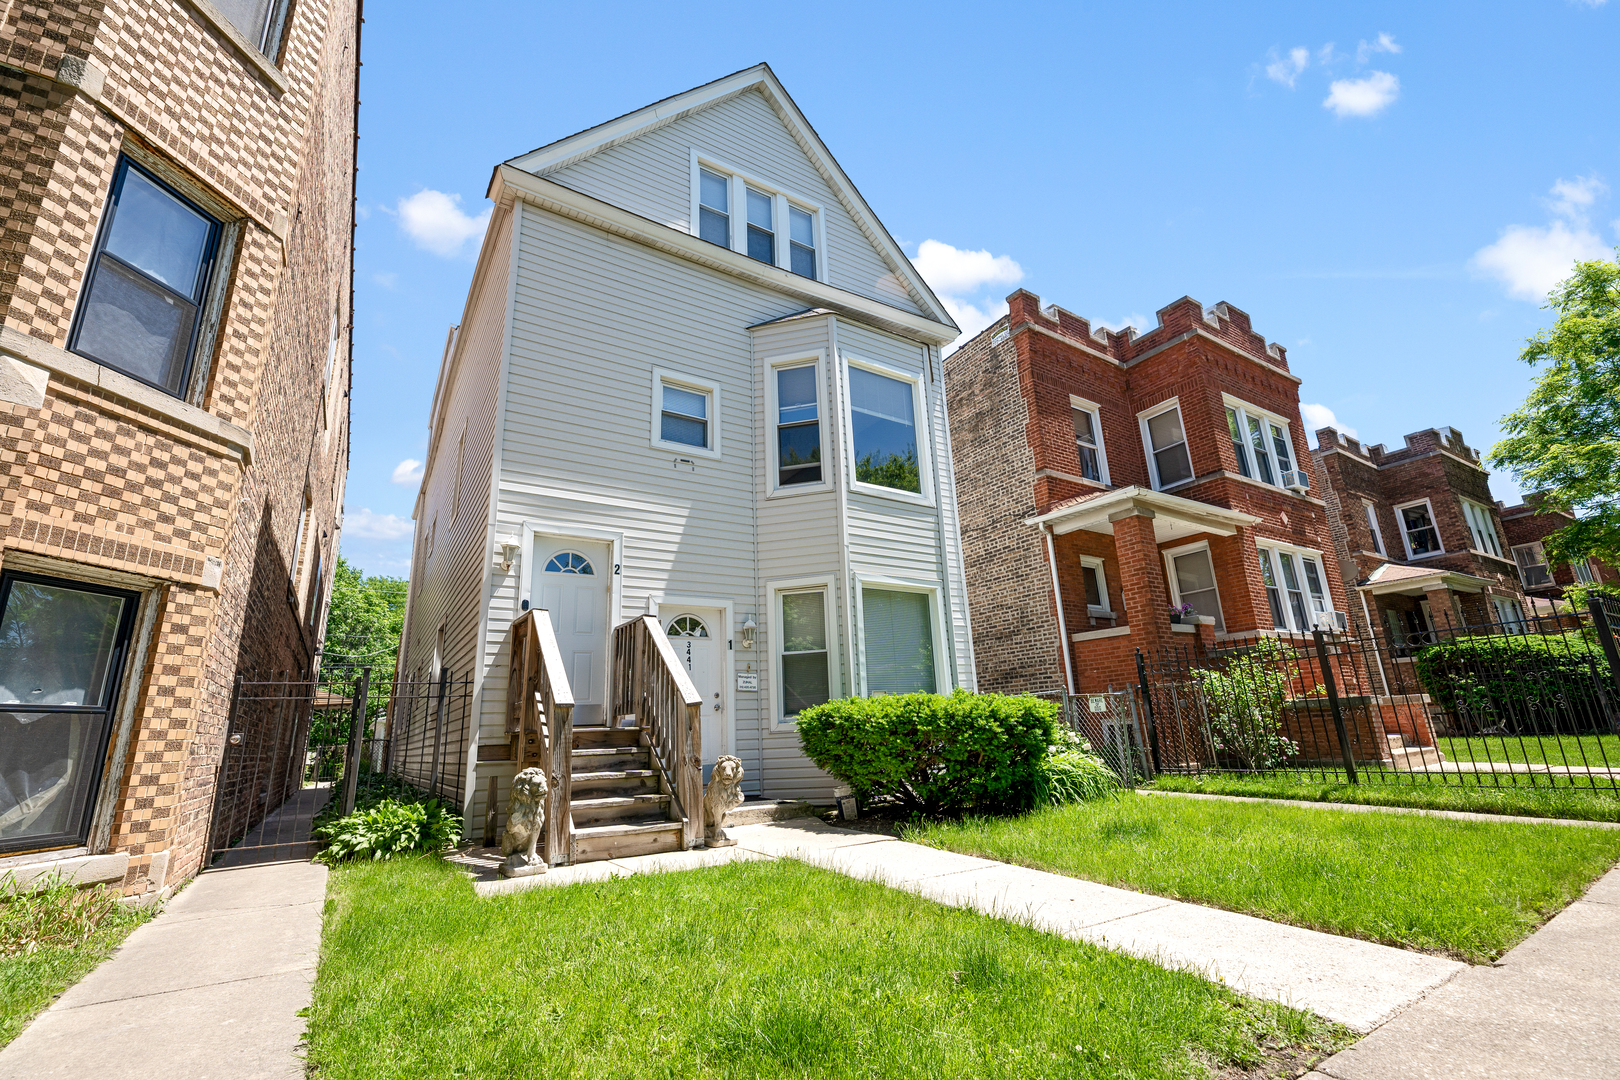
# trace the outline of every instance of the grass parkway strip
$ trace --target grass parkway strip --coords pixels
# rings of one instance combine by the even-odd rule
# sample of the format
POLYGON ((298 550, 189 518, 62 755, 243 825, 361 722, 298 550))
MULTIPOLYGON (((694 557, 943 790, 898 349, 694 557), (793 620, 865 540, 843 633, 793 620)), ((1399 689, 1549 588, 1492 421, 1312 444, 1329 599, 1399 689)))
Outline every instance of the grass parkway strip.
POLYGON ((906 840, 1254 915, 1261 918, 1482 963, 1495 959, 1582 893, 1591 882, 1620 859, 1620 832, 1382 814, 1356 814, 1274 805, 1171 799, 1125 794, 1118 799, 1046 809, 1017 818, 977 819, 910 827, 906 840))
POLYGON ((1230 776, 1208 774, 1200 776, 1161 775, 1152 786, 1161 790, 1413 808, 1609 822, 1620 822, 1620 797, 1601 791, 1572 789, 1568 781, 1556 789, 1543 777, 1489 775, 1451 776, 1439 783, 1427 776, 1383 777, 1358 784, 1297 778, 1286 775, 1230 776))

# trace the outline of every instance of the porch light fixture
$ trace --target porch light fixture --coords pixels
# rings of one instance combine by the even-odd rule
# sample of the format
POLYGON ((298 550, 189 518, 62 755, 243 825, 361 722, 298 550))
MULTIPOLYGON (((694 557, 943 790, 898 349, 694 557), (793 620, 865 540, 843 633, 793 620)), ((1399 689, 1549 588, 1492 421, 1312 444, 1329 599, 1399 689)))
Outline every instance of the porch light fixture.
POLYGON ((515 540, 504 540, 500 542, 501 556, 499 564, 503 572, 510 573, 521 549, 520 543, 515 540))
POLYGON ((755 646, 755 636, 757 628, 757 623, 752 615, 747 615, 742 626, 742 648, 752 650, 755 646))

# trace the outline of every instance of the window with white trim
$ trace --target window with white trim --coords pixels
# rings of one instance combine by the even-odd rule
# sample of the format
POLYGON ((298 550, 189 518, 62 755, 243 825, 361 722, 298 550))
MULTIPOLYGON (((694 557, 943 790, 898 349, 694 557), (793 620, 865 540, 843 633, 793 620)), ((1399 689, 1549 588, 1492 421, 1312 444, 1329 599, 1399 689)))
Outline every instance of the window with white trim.
POLYGON ((720 457, 718 419, 719 394, 716 386, 676 372, 654 369, 652 391, 651 443, 654 447, 710 457, 720 457))
POLYGON ((1502 551, 1498 538, 1492 514, 1489 508, 1464 498, 1461 502, 1474 550, 1501 558, 1502 551))
POLYGON ((1104 561, 1100 558, 1092 556, 1081 556, 1082 580, 1089 614, 1096 616, 1113 616, 1107 582, 1104 561))
POLYGON ((1100 408, 1096 404, 1070 395, 1071 413, 1081 476, 1086 479, 1105 484, 1109 483, 1100 416, 1100 408))
POLYGON ((925 592, 865 586, 862 590, 862 613, 864 674, 866 694, 887 693, 936 692, 937 686, 931 595, 925 592))
POLYGON ((1571 570, 1577 583, 1584 584, 1596 584, 1597 578, 1589 559, 1578 559, 1570 563, 1571 570))
POLYGON ((780 489, 822 484, 824 479, 822 456, 822 430, 820 422, 820 392, 819 363, 813 359, 806 362, 789 362, 770 369, 774 399, 776 434, 773 450, 774 454, 775 485, 780 489))
POLYGON ((1289 546, 1265 543, 1257 545, 1259 562, 1274 627, 1280 630, 1307 632, 1314 628, 1316 615, 1331 610, 1320 552, 1289 546))
POLYGON ((1308 485, 1308 478, 1304 470, 1295 468, 1288 421, 1228 396, 1225 407, 1229 435, 1241 475, 1274 486, 1308 485))
POLYGON ((781 691, 781 716, 791 722, 803 709, 830 701, 830 658, 826 612, 827 588, 815 588, 778 592, 776 596, 779 642, 777 661, 781 691))
POLYGON ((1434 522, 1431 504, 1426 500, 1395 507, 1396 516, 1401 528, 1408 558, 1413 559, 1443 553, 1443 548, 1434 522))
POLYGON ((1382 538, 1381 529, 1379 525, 1376 505, 1370 500, 1362 499, 1363 504, 1371 536, 1374 552, 1380 555, 1387 555, 1382 538))
POLYGON ((262 54, 273 61, 278 52, 290 0, 215 0, 216 9, 262 54))
POLYGON ((1144 442, 1155 489, 1163 489, 1191 479, 1193 474, 1179 403, 1141 417, 1144 442))
POLYGON ((923 494, 922 474, 917 426, 917 384, 912 381, 853 365, 848 366, 850 406, 850 423, 854 460, 854 478, 857 482, 898 491, 923 494))
POLYGON ((1510 630, 1521 631, 1524 627, 1524 618, 1522 608, 1518 601, 1497 597, 1492 597, 1491 602, 1497 622, 1510 630))
POLYGON ((1525 588, 1539 588, 1554 585, 1554 579, 1547 561, 1543 546, 1538 540, 1525 544, 1511 547, 1511 554, 1518 567, 1521 582, 1525 588))
POLYGON ((1174 606, 1190 605, 1198 615, 1213 618, 1217 630, 1224 631, 1224 621, 1211 557, 1207 541, 1188 546, 1167 550, 1165 556, 1172 601, 1174 606))
POLYGON ((824 280, 819 208, 756 178, 743 176, 714 162, 700 163, 694 153, 694 213, 697 220, 696 233, 701 239, 810 280, 824 280))

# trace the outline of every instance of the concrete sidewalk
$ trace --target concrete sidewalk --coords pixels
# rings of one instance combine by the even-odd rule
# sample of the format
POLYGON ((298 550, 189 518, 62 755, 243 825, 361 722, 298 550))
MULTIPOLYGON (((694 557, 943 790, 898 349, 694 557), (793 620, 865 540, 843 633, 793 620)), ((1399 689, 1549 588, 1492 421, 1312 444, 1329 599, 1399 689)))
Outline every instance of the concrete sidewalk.
POLYGON ((1470 1080, 1511 1076, 1517 1080, 1609 1080, 1620 1075, 1620 1022, 1614 1017, 1620 996, 1620 872, 1617 868, 1599 880, 1588 893, 1492 966, 1471 968, 1348 1049, 1320 1064, 1306 1080, 1470 1080))
MULTIPOLYGON (((271 861, 283 852, 274 846, 300 826, 308 836, 308 819, 325 799, 320 795, 296 799, 214 868, 199 875, 152 921, 136 929, 114 955, 60 997, 0 1053, 0 1080, 111 1074, 123 1080, 261 1080, 302 1080, 306 1070, 297 1050, 306 1026, 298 1013, 310 1003, 319 945, 328 869, 294 856, 295 861, 271 861)), ((290 840, 281 847, 303 855, 303 844, 290 840)))

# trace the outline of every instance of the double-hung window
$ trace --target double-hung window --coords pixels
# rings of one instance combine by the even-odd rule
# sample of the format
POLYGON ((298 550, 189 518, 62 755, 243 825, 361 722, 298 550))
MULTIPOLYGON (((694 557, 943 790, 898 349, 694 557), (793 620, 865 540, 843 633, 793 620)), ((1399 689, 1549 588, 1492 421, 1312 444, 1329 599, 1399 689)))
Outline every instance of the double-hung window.
POLYGON ((848 368, 850 400, 850 421, 854 460, 854 477, 857 482, 903 492, 922 494, 922 474, 916 418, 916 383, 893 377, 851 364, 848 368))
POLYGON ((1100 409, 1096 404, 1070 395, 1071 415, 1081 476, 1086 479, 1105 484, 1109 482, 1100 421, 1100 409))
POLYGON ((825 267, 819 210, 809 202, 775 188, 770 182, 741 175, 736 170, 711 162, 701 164, 694 150, 692 160, 694 190, 693 205, 697 235, 705 241, 742 253, 757 261, 812 280, 824 280, 825 267))
POLYGON ((273 60, 278 50, 290 0, 214 0, 220 13, 262 54, 273 60))
POLYGON ((1396 513, 1401 525, 1408 558, 1419 558, 1443 553, 1443 548, 1434 521, 1430 502, 1426 500, 1395 507, 1396 513))
POLYGON ((183 396, 191 373, 222 224, 124 157, 118 163, 69 345, 69 349, 179 397, 183 396))
POLYGON ((1108 590, 1104 561, 1100 558, 1092 556, 1081 556, 1082 578, 1088 611, 1091 616, 1113 616, 1108 590))
POLYGON ((1307 632, 1315 626, 1317 615, 1331 610, 1319 552, 1270 544, 1259 544, 1258 549, 1260 568, 1274 627, 1280 630, 1307 632))
POLYGON ((805 708, 824 703, 830 699, 830 673, 826 601, 828 590, 824 587, 777 593, 777 610, 780 644, 778 661, 781 692, 781 717, 792 721, 805 708))
POLYGON ((710 457, 719 457, 719 433, 717 424, 718 392, 715 386, 697 381, 683 374, 655 369, 653 375, 652 446, 710 457))
POLYGON ((1597 580, 1589 559, 1583 559, 1572 560, 1570 567, 1576 582, 1580 584, 1595 584, 1597 580))
POLYGON ((862 590, 862 615, 865 686, 867 694, 886 693, 935 692, 937 687, 931 594, 924 592, 864 586, 862 590))
POLYGON ((1382 538, 1376 505, 1370 500, 1362 499, 1363 504, 1370 533, 1373 551, 1380 555, 1387 555, 1382 538))
POLYGON ((1491 602, 1497 622, 1501 625, 1503 629, 1512 632, 1523 632, 1525 619, 1519 601, 1497 597, 1492 597, 1491 602))
POLYGON ((1173 403, 1168 407, 1142 416, 1141 422, 1155 489, 1161 490, 1192 478, 1193 474, 1179 403, 1173 403))
POLYGON ((1224 620, 1208 544, 1202 542, 1165 552, 1172 602, 1177 606, 1190 605, 1198 615, 1212 618, 1217 630, 1224 631, 1224 620))
POLYGON ((94 585, 11 572, 0 577, 0 853, 84 844, 110 738, 138 595, 94 585))
POLYGON ((777 486, 781 488, 821 483, 823 479, 821 433, 819 412, 818 363, 811 361, 774 368, 776 419, 777 486))
POLYGON ((1483 505, 1465 499, 1461 501, 1473 548, 1477 551, 1501 558, 1502 552, 1491 511, 1483 505))
POLYGON ((1554 585, 1554 580, 1542 545, 1538 540, 1527 544, 1517 545, 1511 548, 1511 554, 1518 567, 1522 584, 1526 588, 1539 588, 1554 585))
POLYGON ((1304 485, 1308 481, 1305 472, 1295 468, 1288 422, 1233 398, 1227 398, 1225 409, 1229 434, 1240 475, 1274 486, 1304 485))

